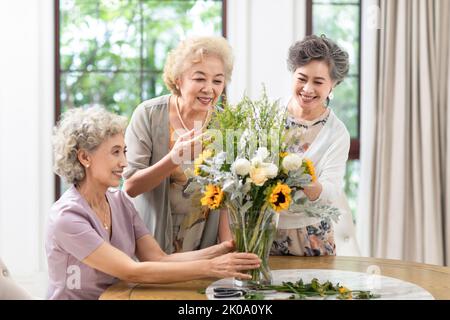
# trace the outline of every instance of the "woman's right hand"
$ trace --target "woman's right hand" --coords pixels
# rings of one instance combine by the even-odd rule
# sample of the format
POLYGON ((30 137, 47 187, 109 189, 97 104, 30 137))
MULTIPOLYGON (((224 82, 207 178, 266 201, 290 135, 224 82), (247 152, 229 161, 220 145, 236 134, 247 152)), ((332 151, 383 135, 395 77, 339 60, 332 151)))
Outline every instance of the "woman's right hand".
POLYGON ((242 253, 235 252, 222 255, 209 260, 209 275, 214 277, 221 278, 234 277, 242 279, 251 279, 251 275, 240 272, 257 268, 260 266, 261 261, 258 256, 252 253, 242 253))
POLYGON ((194 159, 201 152, 202 148, 202 140, 203 134, 195 129, 191 130, 179 136, 170 152, 172 162, 178 165, 186 161, 190 161, 194 159))

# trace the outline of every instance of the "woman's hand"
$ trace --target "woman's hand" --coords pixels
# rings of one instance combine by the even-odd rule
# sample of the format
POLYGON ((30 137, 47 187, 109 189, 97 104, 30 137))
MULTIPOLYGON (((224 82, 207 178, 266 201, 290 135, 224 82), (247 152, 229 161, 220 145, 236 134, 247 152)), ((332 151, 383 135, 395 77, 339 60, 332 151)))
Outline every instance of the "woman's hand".
POLYGON ((173 253, 169 255, 164 255, 159 261, 187 261, 204 260, 208 260, 225 254, 233 251, 235 246, 233 241, 232 240, 226 241, 203 249, 190 251, 173 253))
POLYGON ((312 183, 311 183, 307 186, 304 187, 303 190, 304 193, 310 201, 314 201, 318 199, 320 197, 322 190, 322 185, 317 181, 312 183))
POLYGON ((231 253, 228 253, 209 260, 209 264, 208 268, 210 276, 221 278, 234 277, 242 279, 251 279, 251 275, 240 272, 240 271, 244 271, 254 269, 259 267, 261 262, 257 255, 250 253, 240 253, 235 252, 231 253))
POLYGON ((170 152, 172 163, 179 165, 185 161, 190 161, 194 159, 202 150, 202 138, 204 134, 195 129, 193 129, 180 136, 179 136, 170 152))

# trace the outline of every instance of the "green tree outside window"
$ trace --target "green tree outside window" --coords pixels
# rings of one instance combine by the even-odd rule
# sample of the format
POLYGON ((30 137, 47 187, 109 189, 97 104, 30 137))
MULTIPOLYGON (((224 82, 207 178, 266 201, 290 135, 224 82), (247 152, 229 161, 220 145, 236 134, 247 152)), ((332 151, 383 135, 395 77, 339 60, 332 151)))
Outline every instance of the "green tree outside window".
MULTIPOLYGON (((349 53, 350 67, 349 75, 334 91, 334 99, 331 101, 330 106, 347 127, 353 141, 359 140, 359 116, 360 68, 360 39, 361 35, 360 28, 360 0, 312 0, 312 33, 319 35, 324 34, 335 41, 345 50, 349 53)), ((359 155, 348 160, 345 177, 345 190, 355 221, 356 216, 360 168, 359 155)))
POLYGON ((159 1, 137 0, 60 0, 60 95, 62 112, 68 108, 101 105, 117 113, 130 116, 137 105, 142 101, 168 92, 162 80, 162 73, 166 55, 180 40, 188 36, 201 34, 222 35, 222 1, 200 0, 167 0, 159 1))
MULTIPOLYGON (((59 0, 59 40, 57 44, 59 52, 59 99, 60 113, 70 108, 99 105, 119 114, 130 117, 137 105, 145 100, 168 93, 162 78, 163 69, 167 53, 184 38, 196 35, 222 35, 223 2, 218 0, 59 0)), ((69 187, 57 182, 57 196, 69 187)))

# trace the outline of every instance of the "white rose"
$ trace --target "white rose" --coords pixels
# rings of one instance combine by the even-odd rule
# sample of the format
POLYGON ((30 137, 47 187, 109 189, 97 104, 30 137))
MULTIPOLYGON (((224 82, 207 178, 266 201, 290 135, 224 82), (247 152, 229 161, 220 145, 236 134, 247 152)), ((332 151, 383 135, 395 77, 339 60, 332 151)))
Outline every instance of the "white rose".
POLYGON ((242 158, 238 159, 233 163, 233 169, 236 174, 243 176, 247 175, 250 171, 251 164, 249 163, 251 162, 246 159, 242 158))
POLYGON ((278 168, 275 164, 271 163, 265 163, 261 166, 265 169, 266 175, 269 178, 275 178, 278 174, 278 168))
POLYGON ((288 171, 292 171, 297 170, 301 167, 303 159, 302 158, 302 157, 297 154, 293 153, 291 153, 284 157, 282 161, 282 167, 288 171))

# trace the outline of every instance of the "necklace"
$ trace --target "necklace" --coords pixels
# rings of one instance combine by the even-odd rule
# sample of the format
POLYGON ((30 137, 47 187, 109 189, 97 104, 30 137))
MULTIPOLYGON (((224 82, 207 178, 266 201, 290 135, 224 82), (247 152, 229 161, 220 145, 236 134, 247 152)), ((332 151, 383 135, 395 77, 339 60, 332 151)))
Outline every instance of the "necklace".
POLYGON ((109 227, 107 223, 106 216, 106 211, 104 215, 104 220, 103 225, 105 229, 105 230, 109 230, 109 227))
MULTIPOLYGON (((183 120, 180 113, 180 109, 178 99, 178 95, 176 98, 176 107, 177 115, 183 127, 186 131, 190 131, 190 129, 188 129, 183 120)), ((206 126, 209 121, 210 116, 211 112, 208 110, 205 120, 200 130, 200 131, 204 131, 203 130, 206 126)))
POLYGON ((106 210, 103 209, 105 208, 100 208, 99 207, 100 211, 95 210, 96 207, 93 202, 88 200, 88 197, 85 196, 81 190, 79 185, 75 185, 77 190, 87 203, 91 210, 92 211, 96 214, 102 225, 105 230, 109 230, 109 226, 107 222, 107 215, 109 214, 110 210, 109 204, 105 194, 106 206, 106 210), (100 212, 103 211, 103 220, 101 217, 99 212, 100 212))
POLYGON ((104 212, 104 216, 103 227, 106 229, 104 230, 109 230, 109 227, 107 221, 107 215, 109 211, 109 207, 108 205, 108 210, 103 210, 104 212))
MULTIPOLYGON (((101 213, 102 211, 103 213, 103 218, 102 220, 99 213, 98 216, 99 217, 104 229, 108 231, 110 227, 109 227, 108 223, 107 218, 109 211, 109 206, 107 203, 106 208, 106 210, 104 206, 104 208, 99 208, 101 213)), ((95 207, 91 204, 90 203, 91 208, 93 208, 95 207)))

